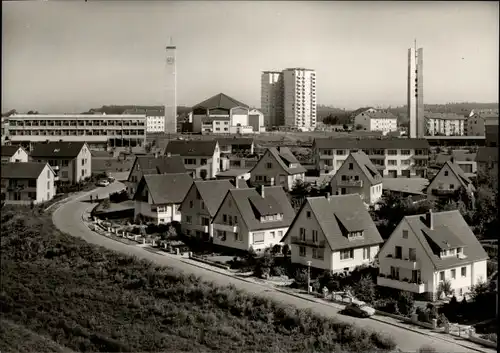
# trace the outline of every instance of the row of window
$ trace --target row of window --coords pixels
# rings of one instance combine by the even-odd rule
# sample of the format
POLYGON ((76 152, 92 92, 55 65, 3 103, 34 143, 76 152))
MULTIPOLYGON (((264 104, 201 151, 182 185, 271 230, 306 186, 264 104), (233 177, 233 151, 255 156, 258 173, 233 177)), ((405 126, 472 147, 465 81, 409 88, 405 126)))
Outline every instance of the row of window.
POLYGON ((29 136, 80 136, 87 135, 91 136, 128 135, 145 135, 146 130, 9 130, 10 135, 17 136, 15 135, 22 136, 24 135, 29 136))
POLYGON ((41 120, 40 122, 36 121, 19 121, 9 120, 9 126, 27 126, 25 127, 34 126, 145 126, 145 122, 134 122, 117 120, 103 121, 96 120, 94 121, 90 120, 84 121, 85 120, 67 121, 61 121, 41 120))
MULTIPOLYGON (((370 155, 386 155, 384 154, 391 155, 411 155, 411 149, 403 149, 399 150, 395 149, 361 149, 365 154, 370 155)), ((323 155, 332 156, 334 153, 339 156, 349 155, 349 153, 358 151, 358 149, 347 150, 345 149, 321 149, 319 154, 323 155)), ((416 150, 415 153, 416 155, 427 154, 425 150, 416 150)))
MULTIPOLYGON (((347 249, 345 250, 341 250, 340 253, 340 260, 349 260, 354 259, 354 249, 347 249)), ((324 250, 323 248, 317 249, 319 248, 312 248, 312 257, 318 259, 324 259, 324 250)), ((367 247, 363 248, 363 260, 367 260, 370 259, 370 247, 367 247)), ((307 255, 307 247, 303 246, 299 246, 299 256, 302 257, 306 257, 307 255)))

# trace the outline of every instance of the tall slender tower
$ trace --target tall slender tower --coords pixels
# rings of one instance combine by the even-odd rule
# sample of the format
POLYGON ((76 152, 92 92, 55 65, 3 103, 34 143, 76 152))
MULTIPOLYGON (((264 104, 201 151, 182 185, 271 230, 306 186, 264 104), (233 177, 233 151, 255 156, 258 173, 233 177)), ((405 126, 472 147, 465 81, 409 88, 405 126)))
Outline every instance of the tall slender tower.
POLYGON ((408 81, 407 104, 409 123, 409 138, 422 138, 426 135, 425 128, 423 93, 423 48, 417 48, 415 39, 414 48, 408 49, 408 81))
POLYGON ((177 133, 177 112, 176 89, 176 46, 173 46, 171 38, 170 40, 170 45, 166 47, 166 86, 165 109, 165 132, 170 133, 177 133))
POLYGON ((263 71, 261 77, 261 110, 264 115, 265 124, 268 129, 279 126, 284 125, 283 108, 283 76, 281 71, 263 71))

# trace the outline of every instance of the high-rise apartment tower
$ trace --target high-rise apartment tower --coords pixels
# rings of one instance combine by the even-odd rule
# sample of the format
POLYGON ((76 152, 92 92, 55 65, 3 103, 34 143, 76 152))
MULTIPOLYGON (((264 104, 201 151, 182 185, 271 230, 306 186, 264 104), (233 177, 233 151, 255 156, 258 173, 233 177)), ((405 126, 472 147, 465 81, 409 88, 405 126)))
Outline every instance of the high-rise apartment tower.
POLYGON ((176 89, 176 46, 173 46, 171 42, 170 45, 166 47, 166 85, 165 108, 165 132, 172 133, 177 133, 177 112, 176 89))
POLYGON ((415 47, 408 49, 408 81, 407 104, 409 123, 409 138, 420 138, 424 137, 426 133, 425 130, 423 84, 423 48, 417 48, 415 43, 415 47))
POLYGON ((301 68, 291 68, 278 72, 271 72, 267 71, 262 73, 261 88, 261 107, 266 119, 270 122, 271 126, 283 126, 305 130, 313 130, 316 126, 316 74, 314 70, 301 68))
POLYGON ((277 71, 264 71, 261 76, 261 110, 264 115, 264 123, 267 129, 269 129, 274 126, 280 126, 284 125, 283 106, 283 76, 281 72, 277 71))

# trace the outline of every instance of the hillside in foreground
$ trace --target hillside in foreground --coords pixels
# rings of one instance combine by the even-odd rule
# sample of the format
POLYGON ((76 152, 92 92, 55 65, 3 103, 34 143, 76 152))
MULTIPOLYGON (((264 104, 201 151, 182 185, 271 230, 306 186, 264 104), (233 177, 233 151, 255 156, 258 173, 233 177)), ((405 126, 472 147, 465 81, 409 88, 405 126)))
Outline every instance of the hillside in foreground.
POLYGON ((3 207, 1 214, 1 281, 0 304, 2 308, 2 318, 16 325, 17 330, 10 330, 9 347, 20 347, 16 351, 50 351, 49 346, 30 346, 22 332, 23 328, 76 351, 111 352, 179 351, 194 352, 386 352, 394 348, 393 340, 379 333, 371 332, 266 299, 241 292, 232 287, 218 287, 193 276, 180 275, 170 268, 156 267, 151 263, 109 251, 61 233, 54 228, 50 216, 22 208, 3 207))

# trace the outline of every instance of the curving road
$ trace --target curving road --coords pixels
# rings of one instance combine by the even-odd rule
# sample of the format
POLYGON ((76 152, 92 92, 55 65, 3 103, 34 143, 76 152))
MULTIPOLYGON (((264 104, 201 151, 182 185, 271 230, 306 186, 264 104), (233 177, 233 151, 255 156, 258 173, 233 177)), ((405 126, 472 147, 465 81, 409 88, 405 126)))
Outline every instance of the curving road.
MULTIPOLYGON (((283 303, 293 305, 300 308, 308 308, 320 314, 333 317, 339 320, 355 324, 357 326, 392 335, 401 350, 407 352, 415 352, 424 345, 431 346, 439 352, 496 352, 496 350, 487 348, 468 341, 446 335, 433 333, 423 334, 415 331, 411 331, 401 326, 394 321, 395 325, 371 319, 360 319, 338 314, 339 309, 330 305, 310 301, 271 289, 267 286, 251 283, 181 261, 178 258, 160 255, 150 252, 138 246, 128 245, 105 237, 91 231, 82 221, 82 215, 92 205, 87 202, 81 202, 89 199, 89 192, 83 196, 74 197, 67 202, 59 206, 53 214, 53 222, 60 230, 73 236, 82 238, 87 242, 102 246, 112 250, 147 259, 161 265, 169 266, 185 273, 197 275, 206 280, 214 282, 220 285, 227 285, 232 284, 236 287, 252 293, 268 297, 283 303)), ((108 194, 124 188, 123 184, 116 182, 108 186, 91 192, 95 197, 97 193, 100 199, 108 194)))

